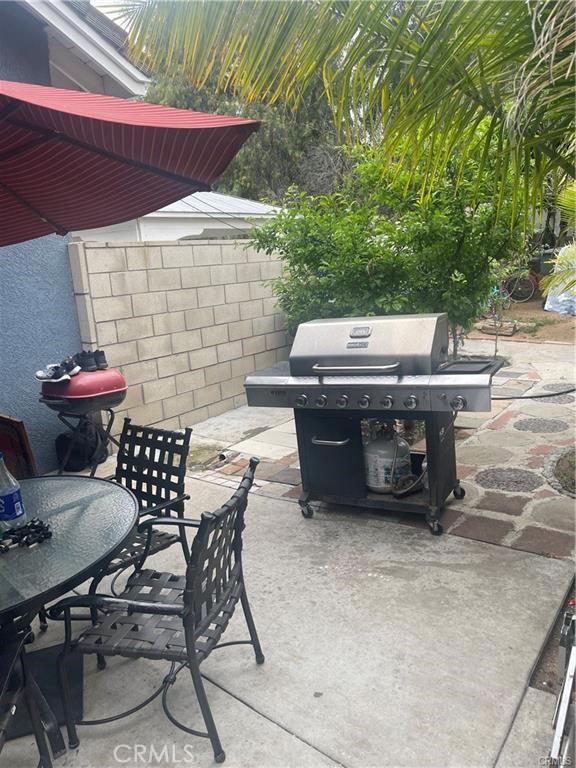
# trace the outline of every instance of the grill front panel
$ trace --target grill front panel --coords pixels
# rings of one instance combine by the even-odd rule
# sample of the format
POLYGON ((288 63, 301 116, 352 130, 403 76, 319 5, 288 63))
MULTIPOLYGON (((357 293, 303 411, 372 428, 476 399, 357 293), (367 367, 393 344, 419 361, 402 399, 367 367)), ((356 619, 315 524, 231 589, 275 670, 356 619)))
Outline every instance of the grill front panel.
POLYGON ((490 382, 492 373, 472 374, 395 377, 391 376, 325 377, 296 377, 289 374, 287 362, 246 377, 245 385, 248 404, 252 406, 279 407, 307 410, 321 410, 379 412, 388 410, 401 411, 451 412, 455 410, 476 411, 490 411, 490 382), (457 397, 464 403, 461 408, 457 397))

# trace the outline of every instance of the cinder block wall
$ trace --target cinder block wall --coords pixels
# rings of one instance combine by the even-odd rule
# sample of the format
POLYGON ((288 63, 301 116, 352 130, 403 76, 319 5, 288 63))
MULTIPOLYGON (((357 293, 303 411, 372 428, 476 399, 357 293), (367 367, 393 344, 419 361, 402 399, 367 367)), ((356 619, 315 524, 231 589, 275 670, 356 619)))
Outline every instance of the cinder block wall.
POLYGON ((280 274, 281 266, 279 260, 246 247, 246 241, 222 240, 204 240, 178 243, 70 243, 69 251, 83 347, 89 349, 104 348, 110 365, 121 369, 129 384, 127 399, 117 410, 117 425, 120 430, 123 416, 130 415, 137 423, 174 428, 189 426, 245 403, 243 384, 246 374, 287 358, 289 350, 282 316, 276 308, 271 288, 262 283, 280 274))

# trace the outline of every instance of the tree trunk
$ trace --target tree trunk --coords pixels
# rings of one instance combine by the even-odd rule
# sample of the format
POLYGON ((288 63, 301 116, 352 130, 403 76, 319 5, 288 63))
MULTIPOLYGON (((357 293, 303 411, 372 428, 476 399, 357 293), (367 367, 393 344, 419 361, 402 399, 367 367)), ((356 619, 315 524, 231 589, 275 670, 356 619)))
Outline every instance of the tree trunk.
POLYGON ((452 339, 452 357, 455 361, 457 359, 458 351, 458 335, 457 324, 450 324, 450 331, 452 339))

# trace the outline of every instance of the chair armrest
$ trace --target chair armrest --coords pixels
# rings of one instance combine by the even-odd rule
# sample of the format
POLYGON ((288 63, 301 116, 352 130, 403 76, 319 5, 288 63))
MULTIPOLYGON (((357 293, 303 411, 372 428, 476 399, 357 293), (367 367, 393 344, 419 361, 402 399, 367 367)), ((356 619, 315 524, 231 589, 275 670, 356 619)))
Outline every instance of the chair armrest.
POLYGON ((94 594, 94 595, 75 596, 64 599, 48 609, 48 615, 53 619, 58 619, 62 613, 70 612, 70 609, 79 607, 86 608, 121 610, 125 611, 128 615, 135 613, 142 613, 172 615, 183 615, 183 607, 172 604, 157 603, 116 598, 105 595, 94 594))
POLYGON ((200 520, 193 520, 185 518, 160 517, 158 517, 146 520, 138 525, 139 532, 145 531, 155 525, 179 526, 190 527, 194 527, 196 528, 200 526, 201 522, 200 520))
POLYGON ((139 511, 139 516, 141 517, 147 515, 157 515, 163 511, 169 508, 175 504, 180 502, 189 500, 190 496, 187 494, 182 494, 171 499, 160 503, 151 507, 146 508, 139 511))

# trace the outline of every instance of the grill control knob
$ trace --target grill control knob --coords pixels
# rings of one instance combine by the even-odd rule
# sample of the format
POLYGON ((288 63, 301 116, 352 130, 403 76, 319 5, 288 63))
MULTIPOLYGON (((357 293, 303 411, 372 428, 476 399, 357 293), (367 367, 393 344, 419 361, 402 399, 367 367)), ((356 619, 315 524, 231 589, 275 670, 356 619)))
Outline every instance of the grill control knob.
POLYGON ((326 406, 328 401, 327 396, 323 394, 316 398, 315 405, 318 407, 322 408, 326 406))
POLYGON ((451 408, 455 411, 461 411, 466 407, 467 403, 466 399, 462 396, 458 395, 451 400, 450 403, 451 408))
POLYGON ((419 402, 416 396, 412 394, 408 396, 404 402, 405 407, 410 410, 415 410, 418 406, 418 402, 419 402))
POLYGON ((369 408, 371 403, 371 399, 369 395, 364 395, 359 398, 358 403, 359 408, 364 409, 365 409, 369 408))
POLYGON ((308 402, 308 397, 304 394, 300 394, 296 399, 295 403, 297 407, 304 407, 306 406, 308 402))
POLYGON ((385 395, 380 402, 383 408, 387 409, 391 409, 393 405, 394 401, 392 396, 390 395, 385 395))
POLYGON ((346 395, 340 395, 336 400, 336 406, 339 408, 345 408, 348 406, 349 400, 348 396, 346 395))

